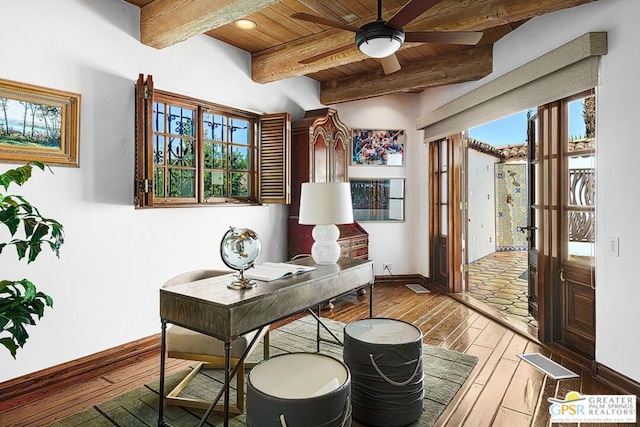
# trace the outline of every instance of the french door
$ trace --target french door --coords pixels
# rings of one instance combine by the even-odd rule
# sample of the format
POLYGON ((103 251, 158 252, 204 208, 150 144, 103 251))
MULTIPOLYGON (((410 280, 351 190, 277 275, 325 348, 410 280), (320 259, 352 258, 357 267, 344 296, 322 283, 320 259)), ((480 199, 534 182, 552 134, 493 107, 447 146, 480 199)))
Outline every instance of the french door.
MULTIPOLYGON (((595 116, 593 116, 593 130, 587 130, 587 135, 577 140, 570 139, 563 144, 563 154, 562 187, 564 191, 561 212, 563 228, 561 243, 563 250, 561 265, 561 281, 563 288, 564 307, 567 307, 563 319, 563 340, 578 352, 593 359, 595 358, 595 146, 595 116)), ((564 105, 565 113, 569 115, 569 122, 574 115, 570 112, 583 104, 595 103, 595 95, 592 92, 569 99, 564 105)))
POLYGON ((466 216, 466 210, 464 204, 464 159, 463 134, 458 134, 430 143, 430 228, 430 268, 432 280, 445 287, 451 292, 463 292, 466 279, 466 273, 462 267, 466 263, 464 250, 465 246, 463 237, 466 229, 463 220, 466 216))
POLYGON ((595 91, 589 91, 539 108, 542 155, 542 200, 541 217, 544 231, 540 257, 546 263, 538 280, 538 287, 545 301, 547 326, 540 330, 543 340, 555 342, 591 360, 595 358, 595 153, 595 91), (585 135, 572 135, 572 120, 587 120, 585 135))

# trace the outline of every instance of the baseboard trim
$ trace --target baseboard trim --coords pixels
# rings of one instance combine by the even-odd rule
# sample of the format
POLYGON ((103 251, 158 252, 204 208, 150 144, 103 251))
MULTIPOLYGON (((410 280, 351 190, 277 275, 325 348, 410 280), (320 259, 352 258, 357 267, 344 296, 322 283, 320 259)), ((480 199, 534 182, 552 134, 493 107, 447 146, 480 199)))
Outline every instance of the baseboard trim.
POLYGON ((640 383, 630 378, 625 376, 602 364, 596 362, 596 367, 595 369, 596 373, 595 378, 624 394, 637 395, 640 399, 640 383))
POLYGON ((426 287, 428 283, 428 279, 423 276, 419 274, 405 274, 401 275, 387 275, 375 276, 375 285, 381 285, 387 283, 416 283, 426 287))
POLYGON ((118 346, 81 358, 35 372, 0 383, 0 395, 2 399, 0 403, 0 412, 9 408, 19 405, 23 405, 42 397, 75 384, 96 378, 106 373, 126 366, 132 363, 160 356, 160 333, 155 335, 118 346))

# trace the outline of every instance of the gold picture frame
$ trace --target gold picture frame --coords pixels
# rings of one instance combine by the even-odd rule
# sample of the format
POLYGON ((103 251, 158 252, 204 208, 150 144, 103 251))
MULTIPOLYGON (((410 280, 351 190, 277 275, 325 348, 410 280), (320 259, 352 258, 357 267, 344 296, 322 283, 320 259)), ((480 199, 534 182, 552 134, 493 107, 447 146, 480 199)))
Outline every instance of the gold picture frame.
POLYGON ((32 161, 38 161, 51 165, 79 167, 79 119, 81 95, 74 93, 17 82, 0 78, 0 162, 21 163, 32 161))

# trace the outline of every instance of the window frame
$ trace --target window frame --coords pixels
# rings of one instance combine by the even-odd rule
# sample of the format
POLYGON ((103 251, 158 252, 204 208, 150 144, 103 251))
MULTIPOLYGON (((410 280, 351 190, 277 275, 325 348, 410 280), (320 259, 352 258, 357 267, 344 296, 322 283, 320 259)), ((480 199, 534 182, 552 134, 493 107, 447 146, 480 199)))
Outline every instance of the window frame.
MULTIPOLYGON (((291 119, 289 113, 280 113, 264 115, 218 104, 162 90, 154 89, 152 76, 145 77, 140 73, 136 86, 136 151, 134 201, 136 208, 159 207, 228 206, 253 206, 263 203, 290 204, 290 169, 291 119), (155 194, 155 170, 159 167, 166 169, 172 167, 164 161, 161 165, 154 162, 154 137, 158 134, 153 128, 154 106, 156 102, 194 110, 195 117, 193 137, 194 143, 194 197, 160 197, 155 194), (227 137, 229 133, 229 123, 233 118, 248 122, 248 144, 241 147, 246 147, 249 159, 249 169, 240 171, 248 175, 248 196, 205 196, 205 174, 214 169, 205 167, 205 145, 213 140, 205 140, 204 118, 206 113, 226 117, 227 123, 227 137), (264 180, 268 184, 262 184, 262 170, 269 171, 269 175, 264 180), (274 170, 281 181, 273 182, 274 170), (263 151, 268 154, 263 156, 263 151)), ((227 175, 227 189, 231 186, 230 180, 233 172, 229 159, 231 151, 227 148, 226 152, 227 162, 224 169, 218 169, 227 175)), ((234 146, 233 141, 220 141, 228 147, 234 146)), ((163 133, 168 135, 166 127, 163 133)))

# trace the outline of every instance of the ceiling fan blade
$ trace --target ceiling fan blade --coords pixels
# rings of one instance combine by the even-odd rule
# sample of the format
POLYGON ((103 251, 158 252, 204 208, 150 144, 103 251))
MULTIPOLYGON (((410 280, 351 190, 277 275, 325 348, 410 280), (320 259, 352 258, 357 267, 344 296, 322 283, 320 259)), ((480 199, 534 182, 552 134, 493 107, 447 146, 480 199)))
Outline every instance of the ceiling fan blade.
POLYGON ((483 32, 466 31, 457 32, 454 31, 450 32, 411 32, 405 33, 405 42, 415 42, 438 43, 450 44, 471 45, 476 45, 481 39, 483 35, 483 32))
POLYGON ((347 45, 334 49, 330 50, 314 56, 307 58, 298 62, 301 64, 308 64, 333 55, 352 47, 354 45, 347 45))
POLYGON ((406 25, 423 13, 429 9, 442 1, 443 0, 410 0, 392 17, 384 24, 389 27, 400 30, 406 25))
POLYGON ((395 53, 380 59, 381 64, 385 75, 387 75, 399 71, 401 67, 395 53))
POLYGON ((305 13, 301 12, 298 12, 291 15, 291 18, 301 20, 335 28, 343 29, 349 31, 355 32, 359 31, 359 28, 351 25, 342 23, 324 18, 319 16, 305 13))

